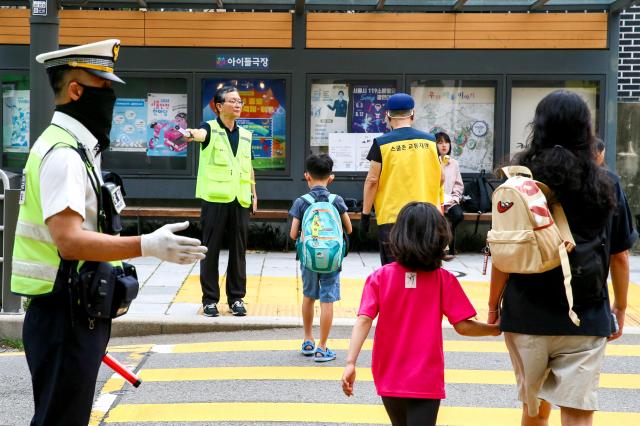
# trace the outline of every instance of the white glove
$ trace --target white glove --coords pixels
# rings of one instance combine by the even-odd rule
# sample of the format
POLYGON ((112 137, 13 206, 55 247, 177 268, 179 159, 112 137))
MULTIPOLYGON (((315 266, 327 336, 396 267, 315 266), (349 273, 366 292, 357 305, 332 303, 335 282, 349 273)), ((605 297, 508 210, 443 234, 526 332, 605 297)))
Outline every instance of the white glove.
POLYGON ((182 264, 187 264, 204 259, 207 248, 201 245, 200 240, 176 235, 174 233, 188 228, 190 222, 186 221, 181 223, 168 224, 149 234, 145 234, 141 236, 141 248, 142 256, 152 256, 170 262, 182 264))

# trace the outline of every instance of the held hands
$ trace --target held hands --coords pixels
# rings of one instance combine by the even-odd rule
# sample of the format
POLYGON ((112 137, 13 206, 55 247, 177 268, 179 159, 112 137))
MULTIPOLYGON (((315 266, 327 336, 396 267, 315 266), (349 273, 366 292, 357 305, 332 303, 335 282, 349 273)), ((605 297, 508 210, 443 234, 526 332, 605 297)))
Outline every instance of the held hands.
POLYGON ((356 377, 356 372, 354 364, 347 364, 345 367, 342 378, 342 390, 346 396, 353 396, 353 385, 355 381, 356 377))
POLYGON ((196 261, 204 259, 207 248, 201 245, 200 240, 176 235, 174 233, 188 228, 190 222, 186 221, 181 223, 168 224, 160 228, 149 234, 145 234, 141 236, 141 246, 142 256, 152 256, 167 261, 175 263, 184 264, 192 263, 196 261))

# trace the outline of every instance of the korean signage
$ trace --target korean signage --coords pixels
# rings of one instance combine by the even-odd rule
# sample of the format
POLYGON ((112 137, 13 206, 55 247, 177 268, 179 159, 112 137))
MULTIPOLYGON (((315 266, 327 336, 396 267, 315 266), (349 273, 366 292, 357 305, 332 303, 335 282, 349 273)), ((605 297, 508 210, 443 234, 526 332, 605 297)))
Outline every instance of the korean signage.
POLYGON ((270 57, 266 55, 217 55, 216 60, 215 67, 219 69, 243 69, 245 70, 250 69, 269 70, 270 57))

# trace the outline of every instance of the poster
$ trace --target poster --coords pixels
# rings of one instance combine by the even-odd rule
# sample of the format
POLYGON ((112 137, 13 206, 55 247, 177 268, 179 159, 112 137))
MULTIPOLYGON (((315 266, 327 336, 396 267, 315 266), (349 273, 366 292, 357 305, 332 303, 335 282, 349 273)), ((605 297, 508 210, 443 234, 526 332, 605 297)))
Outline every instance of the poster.
POLYGON ((3 103, 2 107, 3 113, 3 152, 10 152, 28 153, 29 149, 30 103, 30 90, 14 90, 10 88, 3 87, 3 103))
POLYGON ((215 91, 224 86, 233 86, 237 88, 244 103, 241 116, 237 121, 238 125, 252 132, 252 144, 253 168, 258 169, 284 169, 286 165, 286 81, 282 79, 247 79, 245 80, 205 80, 203 86, 203 120, 207 121, 216 119, 214 100, 215 91))
POLYGON ((167 94, 149 93, 147 99, 147 156, 178 156, 183 157, 187 155, 188 142, 184 140, 183 135, 175 128, 177 126, 183 129, 187 128, 187 94, 167 94))
POLYGON ((395 84, 390 84, 386 85, 358 85, 353 87, 353 111, 351 131, 355 133, 384 133, 390 131, 385 118, 386 114, 386 104, 389 97, 396 92, 395 84))
POLYGON ((329 137, 328 147, 330 156, 334 162, 333 171, 345 171, 350 172, 363 171, 365 172, 369 170, 369 162, 366 158, 369 152, 374 139, 383 133, 331 133, 329 137))
MULTIPOLYGON (((511 110, 510 137, 510 147, 509 151, 511 159, 517 153, 528 148, 528 139, 531 129, 529 125, 533 120, 537 104, 548 94, 561 88, 555 87, 512 87, 511 110)), ((590 111, 592 119, 592 124, 595 126, 597 116, 596 111, 596 105, 598 93, 598 87, 578 87, 574 88, 566 89, 576 93, 581 96, 586 103, 590 111)))
POLYGON ((493 150, 495 129, 494 125, 495 107, 495 88, 491 87, 412 87, 411 94, 416 101, 414 128, 431 133, 444 132, 448 134, 452 141, 452 154, 458 160, 461 173, 476 173, 482 170, 493 170, 493 150))
POLYGON ((146 99, 129 98, 120 98, 116 100, 114 108, 112 126, 110 134, 110 138, 111 142, 110 147, 110 151, 145 152, 147 148, 147 103, 146 99))
POLYGON ((329 135, 333 133, 347 133, 347 112, 349 107, 348 88, 347 84, 316 84, 312 84, 311 92, 310 147, 328 146, 329 140, 329 135))

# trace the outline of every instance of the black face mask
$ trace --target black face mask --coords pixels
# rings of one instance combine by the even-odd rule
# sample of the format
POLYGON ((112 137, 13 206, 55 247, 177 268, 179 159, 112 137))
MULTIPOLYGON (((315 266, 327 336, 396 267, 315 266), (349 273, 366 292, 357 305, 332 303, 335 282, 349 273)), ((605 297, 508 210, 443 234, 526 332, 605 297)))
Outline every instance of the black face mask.
POLYGON ((115 91, 111 88, 100 88, 83 85, 79 83, 83 88, 83 93, 79 99, 66 104, 57 106, 56 110, 67 114, 76 119, 81 123, 97 138, 101 152, 105 151, 108 147, 110 143, 109 135, 111 128, 113 111, 116 98, 115 91))

